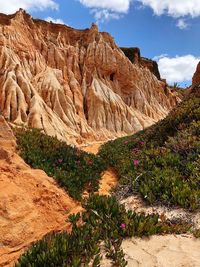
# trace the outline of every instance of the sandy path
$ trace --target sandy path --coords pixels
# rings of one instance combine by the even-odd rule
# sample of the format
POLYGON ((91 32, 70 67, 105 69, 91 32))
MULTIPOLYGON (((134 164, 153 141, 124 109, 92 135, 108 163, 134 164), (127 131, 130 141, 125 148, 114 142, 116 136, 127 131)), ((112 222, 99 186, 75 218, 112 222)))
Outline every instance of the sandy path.
MULTIPOLYGON (((107 169, 102 175, 99 188, 99 191, 98 191, 100 195, 110 195, 110 191, 117 186, 118 180, 118 178, 116 172, 111 168, 107 169)), ((86 146, 79 147, 83 150, 89 153, 96 154, 98 153, 99 149, 103 143, 102 142, 100 143, 96 143, 86 146)))
MULTIPOLYGON (((198 240, 189 235, 166 235, 164 236, 153 236, 148 239, 135 238, 127 239, 123 241, 122 246, 127 262, 128 262, 127 267, 200 267, 200 240, 198 240)), ((111 267, 112 265, 110 261, 104 258, 100 265, 103 267, 111 267)))
MULTIPOLYGON (((122 247, 125 254, 125 257, 128 262, 128 267, 200 267, 200 239, 196 239, 190 235, 167 235, 163 236, 157 235, 159 236, 153 236, 149 239, 145 238, 134 238, 123 240, 122 247)), ((183 219, 192 222, 196 227, 200 227, 200 213, 191 213, 179 208, 174 208, 174 209, 161 206, 147 206, 139 196, 132 196, 122 201, 127 209, 131 209, 140 212, 144 212, 149 214, 154 213, 158 213, 170 219, 183 219)), ((103 174, 100 189, 100 193, 107 194, 112 187, 117 185, 117 176, 113 169, 109 169, 103 174)), ((101 144, 97 143, 83 148, 86 152, 97 154, 101 144)), ((101 263, 101 267, 111 267, 112 265, 110 261, 104 257, 103 261, 101 263)))

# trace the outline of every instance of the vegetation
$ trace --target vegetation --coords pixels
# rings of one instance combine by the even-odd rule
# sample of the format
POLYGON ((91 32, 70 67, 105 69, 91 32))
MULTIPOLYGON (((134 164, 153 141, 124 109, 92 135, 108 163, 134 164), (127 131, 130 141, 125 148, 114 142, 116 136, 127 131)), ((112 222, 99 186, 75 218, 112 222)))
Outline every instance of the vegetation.
POLYGON ((119 204, 116 198, 94 195, 92 195, 87 201, 84 206, 86 211, 83 214, 71 215, 69 220, 72 224, 72 230, 70 234, 65 233, 55 234, 47 236, 41 241, 33 245, 33 247, 20 257, 16 267, 23 267, 32 266, 36 267, 47 266, 68 266, 73 267, 84 266, 88 266, 89 262, 93 266, 100 266, 101 256, 101 248, 105 251, 107 257, 110 258, 114 265, 121 267, 126 266, 127 262, 124 258, 124 252, 120 249, 123 238, 135 236, 147 236, 160 233, 175 233, 186 232, 190 229, 190 225, 184 224, 173 224, 173 222, 161 220, 158 215, 154 214, 150 215, 139 214, 132 211, 126 212, 125 207, 119 204))
MULTIPOLYGON (((153 126, 132 136, 118 139, 108 143, 103 146, 98 156, 94 156, 71 147, 53 137, 46 136, 37 130, 16 130, 18 146, 21 154, 25 161, 33 167, 42 169, 52 176, 76 199, 81 199, 82 192, 86 189, 93 193, 97 190, 101 172, 108 166, 114 167, 118 172, 120 179, 120 191, 127 187, 130 192, 138 192, 150 203, 161 202, 167 205, 176 205, 193 210, 198 208, 200 203, 200 167, 199 160, 200 138, 200 104, 199 91, 196 90, 172 111, 167 118, 159 122, 153 126)), ((72 215, 68 218, 72 226, 72 231, 68 233, 51 234, 35 244, 21 256, 15 267, 66 266, 76 267, 87 266, 100 266, 102 250, 115 266, 123 267, 127 264, 121 246, 122 240, 127 237, 140 236, 147 236, 164 233, 184 233, 192 230, 195 237, 200 237, 200 229, 193 230, 188 223, 168 220, 155 214, 147 215, 130 211, 126 211, 124 205, 120 204, 114 196, 108 197, 91 194, 87 200, 82 200, 85 211, 81 214, 72 215)))
POLYGON ((18 147, 20 151, 20 154, 27 163, 34 168, 42 169, 50 176, 54 177, 62 187, 64 187, 73 198, 80 201, 83 191, 87 189, 88 192, 93 192, 98 190, 100 175, 102 171, 105 167, 103 162, 100 158, 82 151, 76 148, 69 146, 64 142, 59 141, 57 138, 48 136, 42 133, 40 130, 36 129, 29 130, 27 129, 16 129, 16 135, 18 147))
POLYGON ((200 162, 199 158, 200 146, 200 103, 199 90, 198 88, 181 103, 164 119, 151 127, 132 136, 118 139, 107 143, 103 146, 100 152, 100 156, 106 160, 108 165, 113 166, 118 172, 120 178, 120 182, 124 187, 128 187, 129 192, 135 191, 141 193, 144 199, 150 203, 154 203, 160 201, 167 205, 176 205, 193 210, 198 208, 200 204, 200 162))

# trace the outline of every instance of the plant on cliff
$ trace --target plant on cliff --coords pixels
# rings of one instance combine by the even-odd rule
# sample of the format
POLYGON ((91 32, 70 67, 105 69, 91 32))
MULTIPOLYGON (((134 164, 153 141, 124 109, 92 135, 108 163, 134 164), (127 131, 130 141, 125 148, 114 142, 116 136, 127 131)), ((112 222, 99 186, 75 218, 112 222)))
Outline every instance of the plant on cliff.
POLYGON ((113 166, 118 172, 121 184, 120 193, 123 194, 123 188, 130 192, 140 192, 144 199, 150 203, 154 203, 160 201, 167 205, 177 205, 194 210, 200 206, 200 134, 200 105, 199 88, 195 88, 193 92, 168 115, 165 119, 146 129, 132 136, 118 139, 107 143, 101 148, 100 156, 106 160, 108 165, 113 166))
POLYGON ((77 148, 72 147, 54 137, 47 136, 37 129, 15 129, 15 133, 17 140, 18 147, 20 154, 25 161, 34 168, 42 169, 50 176, 54 177, 58 181, 61 186, 65 188, 74 199, 80 200, 82 192, 86 189, 89 192, 93 192, 98 190, 99 181, 101 172, 105 169, 103 161, 100 158, 88 153, 82 151, 77 148))

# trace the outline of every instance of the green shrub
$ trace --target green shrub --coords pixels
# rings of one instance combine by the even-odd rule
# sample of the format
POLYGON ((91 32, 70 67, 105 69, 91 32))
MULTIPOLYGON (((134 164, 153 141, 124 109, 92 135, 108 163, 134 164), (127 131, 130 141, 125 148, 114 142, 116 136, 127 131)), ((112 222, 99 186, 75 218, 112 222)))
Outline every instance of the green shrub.
POLYGON ((99 154, 108 164, 116 169, 119 175, 121 187, 119 185, 119 194, 123 194, 123 187, 129 192, 133 191, 140 192, 144 199, 150 203, 154 203, 160 201, 167 205, 177 205, 194 210, 199 207, 200 203, 200 149, 200 139, 199 135, 200 121, 200 99, 198 93, 193 93, 176 107, 165 119, 146 129, 131 136, 122 138, 109 142, 102 146, 99 154))
POLYGON ((114 265, 121 267, 126 266, 127 262, 124 258, 124 254, 121 248, 121 245, 123 238, 135 236, 147 236, 160 233, 185 233, 190 229, 190 225, 184 224, 174 224, 171 222, 161 220, 157 214, 148 215, 138 214, 132 211, 126 211, 124 205, 120 205, 115 197, 109 197, 94 195, 92 195, 84 205, 85 211, 83 214, 71 215, 69 219, 72 225, 72 229, 71 233, 64 233, 48 235, 42 240, 33 245, 25 254, 21 256, 15 267, 39 267, 43 266, 49 267, 68 266, 73 267, 84 266, 88 266, 89 262, 93 266, 100 266, 101 254, 100 246, 104 247, 107 257, 111 259, 114 265))
POLYGON ((104 162, 101 158, 72 147, 54 137, 47 136, 37 129, 17 129, 15 130, 17 141, 18 147, 20 154, 25 161, 27 163, 34 168, 42 169, 50 176, 54 177, 58 181, 61 186, 65 188, 74 199, 80 200, 82 192, 87 189, 90 193, 98 190, 100 175, 105 168, 104 162))

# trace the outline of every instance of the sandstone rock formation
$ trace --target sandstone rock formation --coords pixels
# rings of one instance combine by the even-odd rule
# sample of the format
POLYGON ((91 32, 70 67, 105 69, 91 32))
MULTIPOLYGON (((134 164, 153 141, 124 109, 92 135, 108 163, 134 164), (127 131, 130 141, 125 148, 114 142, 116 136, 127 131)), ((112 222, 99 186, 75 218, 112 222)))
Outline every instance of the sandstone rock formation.
POLYGON ((196 72, 195 72, 192 80, 192 84, 193 86, 198 85, 200 84, 200 61, 198 65, 197 64, 196 72))
POLYGON ((121 48, 121 49, 124 53, 129 59, 133 64, 137 64, 141 66, 142 67, 147 68, 156 76, 158 80, 161 80, 161 78, 157 62, 153 60, 143 57, 141 57, 140 49, 136 47, 132 48, 121 48))
POLYGON ((55 135, 59 138, 74 143, 80 143, 85 140, 103 140, 132 133, 150 125, 165 116, 169 111, 180 100, 178 96, 165 89, 165 84, 157 79, 147 68, 132 63, 116 45, 112 37, 107 33, 98 31, 97 25, 93 24, 90 29, 76 30, 66 26, 34 19, 21 9, 13 15, 0 15, 0 110, 5 118, 15 124, 20 124, 43 129, 48 135, 55 135))
POLYGON ((46 234, 52 231, 57 231, 69 228, 69 226, 66 221, 68 214, 80 211, 81 207, 76 203, 61 189, 57 185, 54 180, 46 175, 43 171, 31 169, 15 152, 15 141, 11 130, 5 121, 0 115, 0 267, 13 266, 13 262, 17 260, 20 254, 33 242, 40 239, 46 234))

